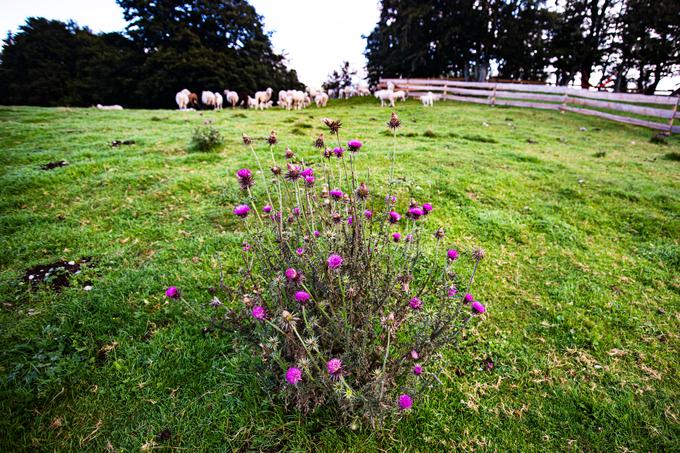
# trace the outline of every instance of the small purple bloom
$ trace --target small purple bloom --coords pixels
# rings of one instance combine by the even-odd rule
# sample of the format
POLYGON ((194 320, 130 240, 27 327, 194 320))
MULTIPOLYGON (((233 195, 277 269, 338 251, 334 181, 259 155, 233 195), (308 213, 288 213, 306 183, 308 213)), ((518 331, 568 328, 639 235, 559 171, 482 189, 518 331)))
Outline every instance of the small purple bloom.
POLYGON ((333 149, 333 153, 335 154, 337 158, 342 158, 345 150, 341 147, 337 147, 333 149))
POLYGON ((477 301, 473 301, 471 306, 474 311, 480 314, 485 312, 486 310, 485 306, 481 303, 477 301))
POLYGON ((246 168, 244 168, 237 171, 237 177, 241 179, 250 178, 252 177, 252 171, 246 168))
POLYGON ((422 206, 422 208, 425 214, 426 215, 430 213, 432 211, 433 207, 430 203, 424 203, 422 206))
POLYGON ((304 291, 297 291, 295 294, 295 298, 297 302, 299 302, 303 304, 307 302, 311 298, 310 294, 304 291))
POLYGON ((399 242, 401 238, 401 234, 397 232, 393 233, 392 234, 392 238, 395 243, 399 242))
POLYGON ((266 311, 264 307, 260 306, 254 306, 252 310, 252 315, 255 319, 260 320, 260 321, 265 319, 266 315, 266 311))
POLYGON ((331 254, 328 258, 327 260, 327 264, 330 269, 336 269, 340 267, 343 263, 343 258, 339 255, 335 254, 331 254))
POLYGON ((300 215, 300 211, 299 207, 294 207, 292 211, 292 212, 295 216, 299 216, 300 215))
POLYGON ((243 251, 246 252, 250 251, 252 247, 249 243, 245 242, 244 241, 242 248, 243 251))
POLYGON ((393 196, 387 195, 385 201, 387 202, 385 203, 389 203, 393 204, 396 203, 397 199, 396 196, 393 196))
POLYGON ((292 281, 297 279, 298 277, 298 272, 293 268, 288 268, 284 273, 287 279, 292 281))
POLYGON ((359 150, 362 146, 362 145, 361 141, 354 139, 355 140, 350 140, 347 144, 348 148, 351 152, 355 152, 359 150))
POLYGON ((447 252, 448 259, 452 261, 458 259, 459 255, 458 251, 454 249, 449 249, 447 252))
POLYGON ((315 182, 315 177, 313 176, 305 176, 305 183, 306 187, 313 187, 315 182))
POLYGON ((413 235, 411 234, 407 234, 406 238, 405 239, 406 242, 412 242, 413 238, 413 235))
POLYGON ((335 358, 331 359, 327 362, 327 367, 328 373, 332 376, 336 376, 341 372, 342 368, 342 362, 340 359, 335 358))
POLYGON ((422 216, 425 214, 423 210, 422 209, 417 207, 412 207, 414 208, 409 208, 407 212, 408 217, 413 218, 411 219, 417 220, 422 216))
POLYGON ((419 357, 419 355, 417 351, 416 350, 412 350, 410 353, 410 355, 413 360, 417 360, 419 357))
POLYGON ((401 215, 395 211, 390 211, 388 215, 389 216, 388 218, 389 222, 393 224, 397 223, 401 219, 401 215))
POLYGON ((300 256, 304 254, 304 249, 302 248, 297 248, 296 251, 296 253, 300 256))
POLYGON ((250 211, 250 209, 248 205, 242 204, 244 205, 239 205, 234 208, 233 213, 238 216, 242 218, 248 217, 247 216, 250 211))
POLYGON ((268 214, 269 213, 272 211, 272 206, 268 205, 265 205, 263 208, 263 212, 268 214))
POLYGON ((285 377, 287 382, 291 385, 295 385, 302 380, 302 373, 300 369, 295 367, 292 367, 287 370, 286 375, 285 377))
POLYGON ((352 225, 353 223, 353 217, 351 216, 349 216, 347 220, 348 225, 352 225))
POLYGON ((413 373, 417 376, 421 375, 423 371, 423 367, 421 365, 417 364, 413 367, 413 373))
POLYGON ((318 238, 321 234, 320 231, 316 230, 315 230, 313 234, 314 234, 314 236, 318 238))
POLYGON ((453 297, 457 295, 458 291, 456 287, 455 286, 451 286, 448 290, 447 295, 448 293, 448 297, 453 297))
POLYGON ((468 293, 466 293, 464 297, 464 301, 467 303, 469 303, 473 301, 474 299, 472 295, 468 293))
POLYGON ((421 299, 417 297, 413 297, 409 302, 410 307, 415 310, 418 310, 422 308, 423 304, 423 303, 421 299))
POLYGON ((341 190, 337 189, 334 189, 330 191, 329 194, 333 199, 338 200, 342 199, 344 194, 343 193, 341 190))
POLYGON ((301 176, 306 177, 313 176, 314 173, 312 168, 310 167, 309 167, 300 172, 301 176))
POLYGON ((172 286, 166 289, 165 295, 167 298, 176 299, 180 297, 180 293, 178 288, 174 286, 172 286))
POLYGON ((371 219, 373 214, 372 211, 368 210, 366 210, 364 211, 364 215, 367 219, 371 219))
POLYGON ((411 409, 413 405, 413 401, 410 395, 406 394, 403 394, 399 396, 398 403, 400 409, 402 410, 406 410, 411 409))

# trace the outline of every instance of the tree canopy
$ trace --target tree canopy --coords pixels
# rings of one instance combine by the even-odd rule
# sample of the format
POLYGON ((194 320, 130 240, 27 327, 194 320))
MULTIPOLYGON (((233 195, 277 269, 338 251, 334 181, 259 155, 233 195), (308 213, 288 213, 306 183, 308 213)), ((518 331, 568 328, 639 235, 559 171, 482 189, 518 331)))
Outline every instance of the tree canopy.
POLYGON ((118 0, 128 24, 126 33, 95 34, 75 24, 30 17, 16 35, 9 35, 5 41, 0 64, 0 93, 3 104, 66 105, 119 104, 136 107, 173 107, 175 93, 182 89, 220 91, 226 89, 251 92, 269 87, 276 90, 302 87, 295 71, 287 69, 284 57, 273 51, 269 35, 263 30, 262 19, 248 2, 243 0, 118 0))

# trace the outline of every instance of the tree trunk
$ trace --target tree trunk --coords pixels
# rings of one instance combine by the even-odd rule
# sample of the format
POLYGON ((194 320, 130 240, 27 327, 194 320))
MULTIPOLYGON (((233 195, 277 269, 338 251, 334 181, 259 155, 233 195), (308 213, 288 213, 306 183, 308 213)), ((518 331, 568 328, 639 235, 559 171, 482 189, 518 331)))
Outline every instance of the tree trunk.
POLYGON ((590 82, 589 82, 592 70, 592 64, 589 62, 584 62, 582 66, 580 71, 581 75, 581 87, 582 89, 586 89, 590 88, 590 82))

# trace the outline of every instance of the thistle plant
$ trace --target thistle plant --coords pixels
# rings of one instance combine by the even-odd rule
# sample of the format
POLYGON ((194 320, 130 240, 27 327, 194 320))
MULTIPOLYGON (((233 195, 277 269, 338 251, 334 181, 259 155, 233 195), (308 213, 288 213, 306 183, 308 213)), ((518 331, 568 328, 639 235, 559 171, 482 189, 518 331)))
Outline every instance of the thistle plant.
POLYGON ((371 186, 368 176, 362 178, 355 169, 355 162, 370 153, 359 139, 341 141, 342 122, 326 118, 322 121, 327 129, 309 148, 320 155, 311 166, 288 148, 283 151, 273 130, 262 148, 256 150, 255 141, 244 134, 243 143, 257 161, 257 170, 242 168, 234 174, 243 196, 232 212, 241 221, 247 236, 242 252, 242 280, 236 289, 228 291, 233 303, 214 305, 214 323, 239 332, 238 337, 252 347, 266 367, 283 402, 305 413, 325 404, 336 404, 346 417, 379 425, 390 415, 401 414, 417 406, 422 393, 439 377, 441 352, 455 344, 468 324, 487 309, 472 296, 472 283, 484 253, 481 249, 463 251, 449 245, 443 227, 429 225, 433 204, 410 199, 403 204, 394 187, 396 143, 401 120, 393 113, 387 125, 393 135, 387 191, 371 186))

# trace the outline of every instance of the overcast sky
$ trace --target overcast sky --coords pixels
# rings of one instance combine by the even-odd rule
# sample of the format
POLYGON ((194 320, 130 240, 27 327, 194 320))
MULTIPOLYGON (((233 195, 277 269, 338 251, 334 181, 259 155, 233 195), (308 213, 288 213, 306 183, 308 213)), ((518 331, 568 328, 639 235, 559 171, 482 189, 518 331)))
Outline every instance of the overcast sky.
MULTIPOLYGON (((288 59, 290 67, 297 70, 300 80, 307 85, 320 86, 330 71, 340 66, 342 61, 347 60, 363 73, 365 62, 363 55, 365 41, 360 36, 370 34, 379 18, 378 0, 344 0, 340 1, 320 0, 251 0, 250 2, 264 18, 265 30, 273 32, 272 40, 275 51, 284 53, 288 59)), ((15 32, 28 16, 41 16, 51 19, 67 20, 72 19, 82 26, 87 26, 96 32, 122 31, 126 25, 121 10, 114 0, 0 0, 0 30, 3 40, 9 30, 15 32)))

